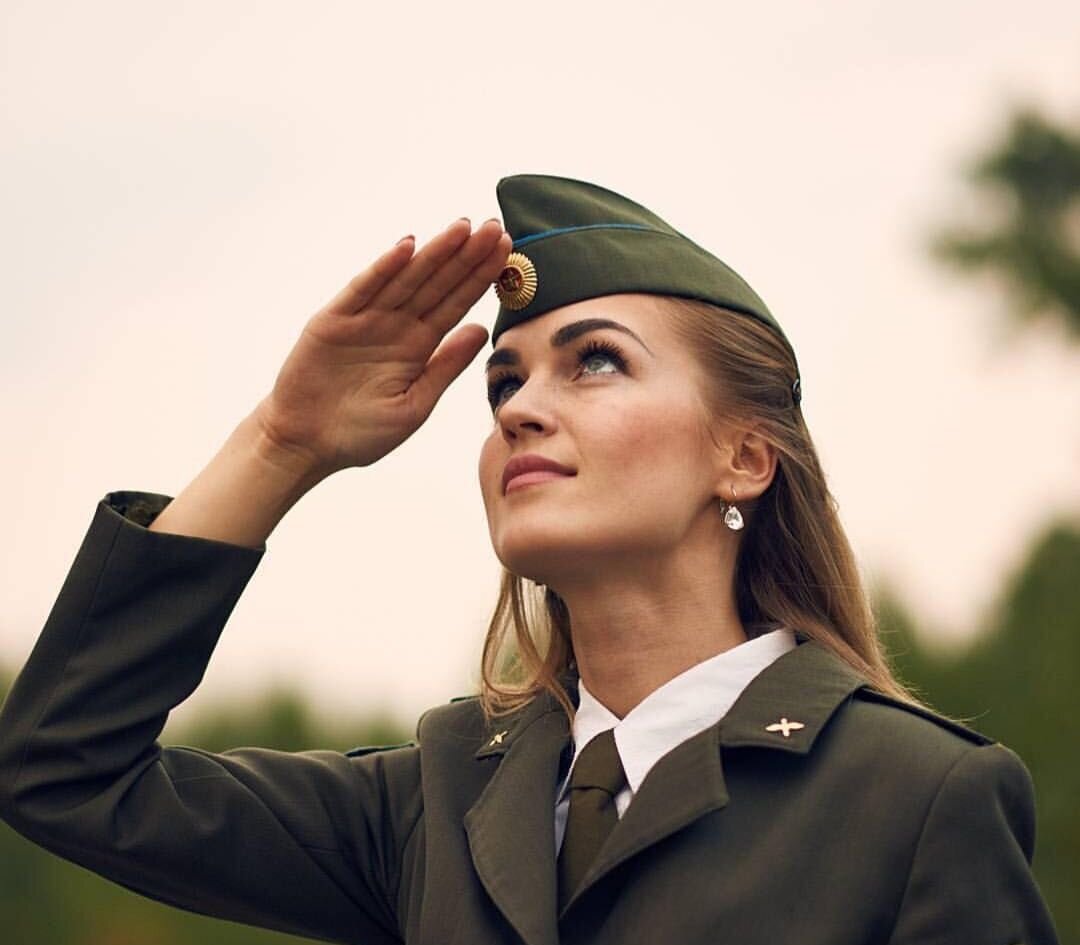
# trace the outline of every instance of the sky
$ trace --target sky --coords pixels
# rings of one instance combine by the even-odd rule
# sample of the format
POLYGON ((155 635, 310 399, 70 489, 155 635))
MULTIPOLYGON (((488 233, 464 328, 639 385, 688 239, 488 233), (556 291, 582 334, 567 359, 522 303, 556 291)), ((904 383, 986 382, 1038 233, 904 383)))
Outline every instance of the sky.
MULTIPOLYGON (((1042 526, 1080 506, 1080 357, 1053 328, 1012 332, 998 286, 942 270, 925 250, 933 229, 978 215, 961 173, 972 157, 1000 138, 1011 108, 1030 101, 1061 122, 1080 123, 1080 19, 1074 2, 819 3, 494 4, 7 2, 0 9, 0 394, 8 539, 0 548, 0 662, 21 666, 48 614, 101 497, 126 488, 177 495, 267 392, 304 322, 399 236, 415 232, 420 246, 461 214, 478 223, 499 213, 494 184, 504 175, 545 172, 595 182, 639 201, 735 268, 765 300, 799 353, 805 415, 866 579, 895 585, 933 642, 956 643, 977 632, 1042 526)), ((372 467, 340 471, 303 498, 277 528, 219 643, 200 689, 176 714, 250 695, 271 684, 297 686, 325 710, 389 709, 411 724, 423 709, 476 689, 479 654, 501 572, 490 545, 475 464, 491 422, 481 369, 487 346, 408 441, 372 467)), ((465 318, 491 329, 498 302, 489 292, 465 318)))

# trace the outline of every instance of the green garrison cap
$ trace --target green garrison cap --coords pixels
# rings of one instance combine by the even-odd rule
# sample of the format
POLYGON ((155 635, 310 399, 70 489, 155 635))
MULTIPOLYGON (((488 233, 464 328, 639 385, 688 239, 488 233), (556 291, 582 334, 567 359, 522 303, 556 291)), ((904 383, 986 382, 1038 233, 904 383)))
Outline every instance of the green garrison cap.
MULTIPOLYGON (((758 319, 778 335, 795 356, 793 347, 761 298, 735 271, 643 206, 608 189, 587 182, 555 176, 523 174, 502 178, 496 188, 504 226, 513 239, 512 251, 494 286, 501 305, 490 337, 493 345, 504 330, 556 308, 596 296, 633 292, 669 295, 703 300, 758 319)), ((798 379, 792 390, 796 404, 801 398, 798 379)))

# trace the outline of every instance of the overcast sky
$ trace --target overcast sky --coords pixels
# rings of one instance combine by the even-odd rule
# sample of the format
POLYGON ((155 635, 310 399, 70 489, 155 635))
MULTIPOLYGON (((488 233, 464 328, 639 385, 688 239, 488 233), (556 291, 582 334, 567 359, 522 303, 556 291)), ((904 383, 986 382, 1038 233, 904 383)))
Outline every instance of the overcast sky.
MULTIPOLYGON (((1011 105, 1032 100, 1061 121, 1080 122, 1080 19, 1075 2, 687 4, 563 4, 7 2, 0 9, 0 306, 4 330, 0 356, 8 539, 0 548, 0 660, 20 666, 38 634, 100 498, 110 490, 180 491, 266 391, 305 320, 390 243, 412 231, 421 244, 463 213, 477 222, 498 214, 495 181, 516 172, 557 174, 597 182, 641 202, 734 267, 763 297, 799 351, 806 416, 866 575, 889 577, 936 636, 955 640, 976 628, 1035 534, 1055 512, 1080 508, 1080 357, 1051 332, 1009 335, 995 288, 939 271, 923 249, 932 226, 973 212, 959 173, 968 157, 999 137, 1011 105)), ((234 613, 198 694, 179 711, 252 692, 273 680, 303 686, 322 707, 389 707, 409 722, 426 707, 471 690, 500 571, 489 544, 475 459, 490 423, 478 356, 416 435, 374 467, 337 474, 304 498, 270 537, 267 554, 234 613)), ((490 328, 498 305, 490 294, 467 317, 490 328)))

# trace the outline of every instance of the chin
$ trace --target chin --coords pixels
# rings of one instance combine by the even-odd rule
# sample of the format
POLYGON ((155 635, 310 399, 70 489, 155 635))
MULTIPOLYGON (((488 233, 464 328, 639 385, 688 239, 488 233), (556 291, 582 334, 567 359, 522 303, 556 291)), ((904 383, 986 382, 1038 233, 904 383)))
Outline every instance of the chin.
POLYGON ((503 530, 493 542, 493 548, 499 560, 507 570, 539 582, 549 583, 548 578, 580 562, 584 549, 581 535, 568 534, 566 528, 540 527, 526 527, 522 523, 503 530))
POLYGON ((522 550, 497 549, 496 554, 504 568, 512 573, 539 583, 549 584, 556 580, 556 576, 568 567, 568 554, 566 548, 541 548, 531 546, 522 550))
POLYGON ((580 579, 584 570, 597 571, 605 559, 618 551, 608 543, 598 541, 598 530, 581 523, 569 530, 561 520, 556 527, 550 524, 528 527, 524 521, 502 530, 492 544, 496 556, 508 571, 526 578, 555 587, 567 579, 580 579))

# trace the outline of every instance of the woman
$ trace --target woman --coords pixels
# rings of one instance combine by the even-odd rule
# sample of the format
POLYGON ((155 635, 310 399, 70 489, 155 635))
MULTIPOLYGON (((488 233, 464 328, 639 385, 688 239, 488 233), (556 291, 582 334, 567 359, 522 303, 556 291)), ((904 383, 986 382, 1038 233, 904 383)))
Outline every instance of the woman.
POLYGON ((506 225, 455 223, 416 253, 410 236, 385 253, 309 321, 272 389, 204 470, 176 499, 149 493, 111 493, 101 504, 45 629, 0 715, 0 811, 24 835, 137 891, 183 908, 334 941, 364 943, 877 943, 1054 943, 1055 932, 1031 873, 1035 810, 1029 773, 1012 751, 919 705, 888 673, 850 552, 801 415, 798 369, 790 344, 764 303, 736 273, 643 207, 599 186, 562 178, 526 174, 501 181, 497 192, 506 225), (218 754, 156 743, 168 712, 197 686, 222 627, 284 513, 308 490, 336 470, 375 463, 414 432, 487 339, 483 328, 467 324, 443 339, 494 280, 501 304, 487 370, 494 424, 480 454, 479 478, 494 550, 507 570, 483 655, 482 692, 424 713, 410 746, 290 754, 249 747, 218 754))

